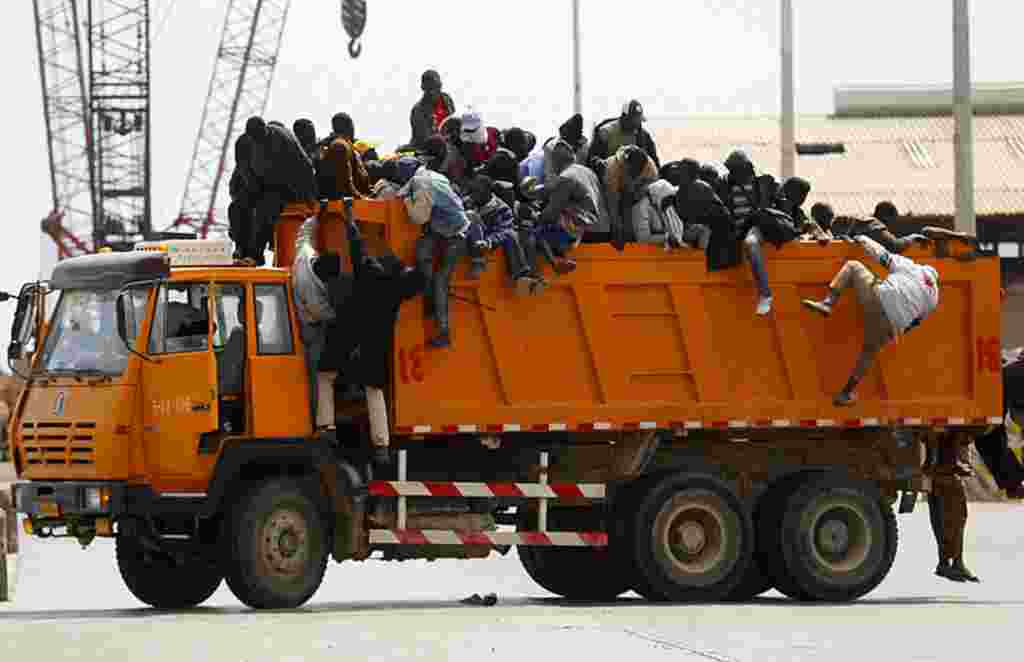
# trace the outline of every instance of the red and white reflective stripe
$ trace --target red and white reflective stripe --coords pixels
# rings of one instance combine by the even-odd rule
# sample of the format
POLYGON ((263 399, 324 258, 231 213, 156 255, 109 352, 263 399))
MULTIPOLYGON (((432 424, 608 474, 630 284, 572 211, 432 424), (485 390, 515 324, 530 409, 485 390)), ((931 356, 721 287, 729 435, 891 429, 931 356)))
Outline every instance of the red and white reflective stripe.
POLYGON ((424 435, 428 434, 537 432, 596 432, 618 430, 626 431, 670 429, 699 430, 725 430, 811 428, 867 428, 888 425, 918 427, 929 425, 947 426, 978 425, 997 425, 1003 422, 1001 417, 970 418, 960 417, 938 417, 928 418, 908 417, 889 419, 867 417, 850 419, 759 419, 755 420, 729 419, 667 421, 631 421, 619 423, 604 421, 581 423, 555 422, 551 423, 525 424, 509 423, 480 425, 476 424, 450 424, 437 427, 428 425, 406 426, 396 427, 399 434, 424 435))
POLYGON ((368 488, 371 495, 382 497, 447 497, 492 498, 500 497, 569 499, 573 498, 596 499, 605 499, 606 489, 604 484, 557 483, 546 485, 535 483, 496 483, 409 481, 371 481, 368 488))
POLYGON ((608 543, 608 535, 602 532, 463 532, 444 530, 401 530, 375 529, 369 531, 369 544, 374 545, 447 545, 451 546, 482 545, 490 546, 503 545, 544 546, 561 547, 605 547, 608 543))

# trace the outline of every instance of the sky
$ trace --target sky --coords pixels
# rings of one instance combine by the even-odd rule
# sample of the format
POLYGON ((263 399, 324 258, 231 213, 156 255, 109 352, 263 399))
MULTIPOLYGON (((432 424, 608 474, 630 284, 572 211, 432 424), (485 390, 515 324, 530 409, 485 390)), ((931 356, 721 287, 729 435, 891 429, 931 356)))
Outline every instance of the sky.
MULTIPOLYGON (((408 111, 419 96, 419 76, 425 68, 437 68, 460 109, 472 104, 493 127, 523 126, 544 139, 572 114, 570 0, 519 0, 515 2, 370 0, 362 56, 353 62, 347 54, 348 39, 340 25, 339 0, 293 0, 265 117, 289 124, 299 116, 313 119, 320 134, 328 132, 330 115, 343 110, 354 116, 358 136, 393 147, 409 139, 408 111)), ((779 108, 779 0, 717 0, 698 2, 581 0, 584 117, 587 126, 615 114, 630 97, 642 100, 648 117, 660 121, 682 121, 691 114, 775 115, 779 108)), ((948 84, 952 77, 952 0, 795 0, 796 105, 798 114, 831 113, 835 86, 854 84, 948 84)), ((177 215, 228 0, 152 0, 152 144, 154 228, 164 229, 177 215)), ((7 147, 2 167, 8 232, 0 243, 0 290, 16 292, 22 282, 35 278, 56 252, 38 226, 52 206, 31 1, 7 2, 0 46, 9 98, 2 105, 7 147)), ((1024 80, 1014 45, 1020 36, 1024 5, 993 0, 971 1, 972 72, 976 83, 1024 80)), ((0 304, 0 346, 7 347, 14 303, 0 304)))

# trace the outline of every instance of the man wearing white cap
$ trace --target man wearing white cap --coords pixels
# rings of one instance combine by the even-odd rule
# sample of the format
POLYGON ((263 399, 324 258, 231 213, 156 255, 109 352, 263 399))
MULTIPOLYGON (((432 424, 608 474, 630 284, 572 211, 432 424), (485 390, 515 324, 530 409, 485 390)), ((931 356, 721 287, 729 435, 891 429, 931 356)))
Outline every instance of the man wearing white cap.
POLYGON ((589 158, 605 160, 616 154, 621 147, 634 145, 643 149, 660 170, 661 165, 658 157, 656 145, 650 133, 642 126, 646 120, 642 106, 638 100, 630 100, 623 107, 619 117, 606 120, 595 129, 589 158))

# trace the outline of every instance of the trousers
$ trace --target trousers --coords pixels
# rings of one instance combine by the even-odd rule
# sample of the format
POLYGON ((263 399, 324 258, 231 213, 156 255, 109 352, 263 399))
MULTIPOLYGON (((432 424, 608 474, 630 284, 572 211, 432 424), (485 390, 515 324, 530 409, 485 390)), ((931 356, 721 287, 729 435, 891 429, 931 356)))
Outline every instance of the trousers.
POLYGON ((871 367, 877 355, 884 346, 895 338, 895 331, 892 324, 886 315, 876 288, 876 277, 865 265, 858 261, 847 261, 830 284, 830 288, 836 298, 845 290, 853 286, 862 309, 864 320, 864 333, 863 348, 850 378, 860 381, 871 367))
POLYGON ((452 273, 460 257, 468 255, 468 243, 462 236, 446 239, 434 233, 426 233, 418 239, 416 245, 416 257, 417 267, 427 279, 427 289, 426 294, 434 317, 442 331, 449 330, 449 299, 448 292, 452 273), (441 260, 438 268, 434 270, 434 255, 440 241, 441 248, 441 260))

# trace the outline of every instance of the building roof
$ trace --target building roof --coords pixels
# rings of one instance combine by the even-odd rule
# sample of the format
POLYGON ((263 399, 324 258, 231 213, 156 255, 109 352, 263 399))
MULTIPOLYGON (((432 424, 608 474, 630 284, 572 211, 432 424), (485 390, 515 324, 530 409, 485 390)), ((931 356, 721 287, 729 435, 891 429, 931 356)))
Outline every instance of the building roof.
MULTIPOLYGON (((802 116, 797 118, 797 143, 844 143, 846 154, 797 155, 796 174, 810 181, 813 188, 807 204, 830 202, 838 214, 870 216, 877 202, 890 199, 902 213, 920 216, 954 216, 955 207, 954 119, 950 116, 857 118, 802 116)), ((651 126, 662 162, 685 157, 722 163, 732 149, 746 149, 760 172, 778 173, 780 169, 779 124, 778 117, 737 117, 717 116, 688 118, 651 126)), ((976 116, 974 126, 976 146, 975 159, 976 209, 979 216, 1024 215, 1024 114, 976 116)))

